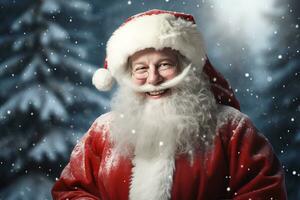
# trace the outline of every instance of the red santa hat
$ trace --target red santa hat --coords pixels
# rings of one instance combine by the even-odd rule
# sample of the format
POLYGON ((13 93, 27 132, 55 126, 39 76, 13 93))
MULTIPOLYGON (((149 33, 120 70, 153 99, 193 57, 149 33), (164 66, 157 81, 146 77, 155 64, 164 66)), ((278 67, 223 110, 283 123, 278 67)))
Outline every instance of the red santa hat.
POLYGON ((158 50, 168 47, 178 51, 190 61, 194 67, 198 67, 202 69, 205 63, 206 58, 202 36, 198 30, 192 15, 182 13, 160 10, 152 10, 135 15, 126 20, 111 36, 107 43, 106 54, 107 55, 104 68, 98 69, 94 74, 92 82, 99 91, 106 91, 110 90, 115 79, 120 83, 123 78, 130 75, 127 70, 128 68, 128 58, 135 53, 146 48, 154 48, 158 50))
POLYGON ((197 29, 194 19, 192 15, 176 12, 160 10, 152 10, 135 15, 126 20, 112 35, 108 41, 106 51, 107 56, 105 61, 104 68, 98 69, 93 76, 93 83, 98 90, 102 91, 106 91, 110 90, 115 79, 120 83, 124 77, 130 78, 130 73, 128 73, 128 58, 135 53, 146 48, 154 48, 158 50, 168 47, 178 51, 192 63, 192 66, 197 68, 207 74, 211 83, 211 89, 218 103, 231 106, 240 109, 239 103, 226 79, 212 66, 207 57, 201 33, 197 29))

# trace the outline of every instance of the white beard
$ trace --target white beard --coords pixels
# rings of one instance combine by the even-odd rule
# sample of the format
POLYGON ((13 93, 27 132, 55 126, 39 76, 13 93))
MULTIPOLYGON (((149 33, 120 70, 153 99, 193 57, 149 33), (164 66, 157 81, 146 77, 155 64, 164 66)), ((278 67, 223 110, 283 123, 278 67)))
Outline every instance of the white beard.
POLYGON ((211 146, 215 135, 215 126, 216 122, 215 117, 216 103, 213 95, 210 90, 210 85, 205 75, 191 72, 188 77, 177 86, 171 89, 171 95, 163 97, 159 99, 147 99, 143 93, 137 93, 130 88, 125 86, 121 86, 112 100, 112 110, 116 116, 111 124, 110 131, 115 150, 118 153, 125 156, 135 155, 139 154, 148 157, 152 157, 156 155, 173 155, 176 153, 182 153, 191 152, 196 149, 205 149, 211 146))

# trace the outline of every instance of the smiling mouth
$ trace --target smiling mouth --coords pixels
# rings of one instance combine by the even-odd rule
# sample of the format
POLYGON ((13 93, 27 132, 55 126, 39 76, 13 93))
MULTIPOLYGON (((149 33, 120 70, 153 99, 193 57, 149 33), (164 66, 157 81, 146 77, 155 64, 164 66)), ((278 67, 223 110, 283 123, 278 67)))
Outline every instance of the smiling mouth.
POLYGON ((163 95, 164 94, 169 90, 167 89, 163 90, 156 91, 148 92, 147 91, 147 95, 154 97, 158 97, 163 95))

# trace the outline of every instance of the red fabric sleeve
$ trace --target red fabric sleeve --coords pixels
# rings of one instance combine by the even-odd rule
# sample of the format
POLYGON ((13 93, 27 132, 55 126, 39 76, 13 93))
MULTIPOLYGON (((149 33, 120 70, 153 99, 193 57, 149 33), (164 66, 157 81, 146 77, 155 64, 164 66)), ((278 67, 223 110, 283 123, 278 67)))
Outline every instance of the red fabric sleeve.
POLYGON ((95 200, 101 199, 99 190, 102 186, 98 179, 98 173, 101 157, 101 152, 99 152, 99 149, 103 148, 103 140, 98 127, 95 131, 96 124, 95 122, 89 130, 75 147, 71 155, 69 162, 62 172, 61 176, 52 189, 52 193, 53 199, 58 200, 82 200, 95 200))
POLYGON ((283 200, 287 199, 284 180, 284 174, 280 163, 273 151, 271 146, 265 137, 260 134, 249 119, 245 118, 240 121, 237 127, 233 129, 228 145, 228 152, 230 175, 229 188, 226 189, 232 196, 234 200, 241 200, 250 199, 255 200, 274 199, 283 200))

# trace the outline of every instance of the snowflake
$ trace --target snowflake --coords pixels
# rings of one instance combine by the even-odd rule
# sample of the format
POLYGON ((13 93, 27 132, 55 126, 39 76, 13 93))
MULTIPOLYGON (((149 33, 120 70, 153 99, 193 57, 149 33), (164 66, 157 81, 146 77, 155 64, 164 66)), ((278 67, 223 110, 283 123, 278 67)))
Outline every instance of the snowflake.
POLYGON ((294 122, 296 120, 293 118, 291 118, 291 121, 294 122))

